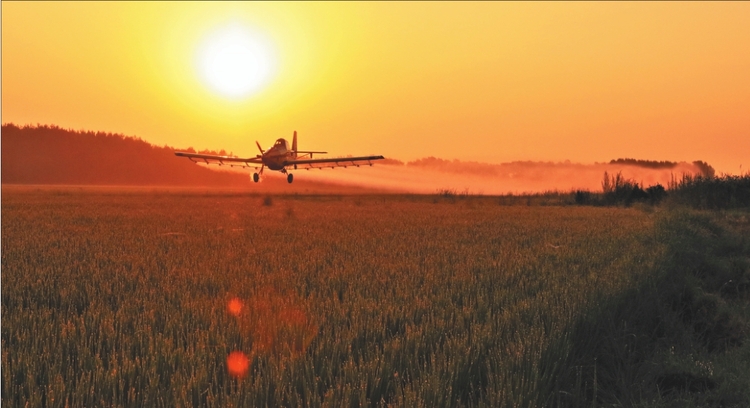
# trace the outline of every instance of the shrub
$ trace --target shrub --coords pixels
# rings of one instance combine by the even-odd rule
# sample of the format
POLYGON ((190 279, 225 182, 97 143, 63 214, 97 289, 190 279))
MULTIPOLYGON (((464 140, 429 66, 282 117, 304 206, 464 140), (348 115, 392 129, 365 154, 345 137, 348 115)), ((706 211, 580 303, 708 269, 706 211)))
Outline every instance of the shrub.
POLYGON ((728 175, 713 177, 698 175, 683 174, 680 180, 674 178, 670 183, 669 189, 674 201, 680 204, 702 209, 724 209, 746 207, 750 207, 750 174, 738 176, 728 175))
POLYGON ((586 190, 576 190, 574 193, 574 200, 576 204, 581 205, 586 205, 591 203, 591 192, 590 192, 586 190))
POLYGON ((647 193, 641 189, 637 182, 631 179, 627 179, 619 172, 615 175, 610 175, 605 171, 602 183, 605 204, 612 205, 621 205, 630 206, 634 200, 640 200, 648 197, 647 193))

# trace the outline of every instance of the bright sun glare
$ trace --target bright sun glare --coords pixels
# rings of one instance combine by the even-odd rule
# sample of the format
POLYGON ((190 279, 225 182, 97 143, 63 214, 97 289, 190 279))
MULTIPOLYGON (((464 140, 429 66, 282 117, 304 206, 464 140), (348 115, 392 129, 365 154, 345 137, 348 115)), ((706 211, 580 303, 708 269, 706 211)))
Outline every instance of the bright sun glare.
POLYGON ((198 57, 199 70, 203 78, 212 89, 227 97, 238 98, 246 97, 262 88, 270 79, 274 63, 271 50, 268 41, 255 34, 238 24, 234 24, 217 30, 207 36, 199 50, 198 57))

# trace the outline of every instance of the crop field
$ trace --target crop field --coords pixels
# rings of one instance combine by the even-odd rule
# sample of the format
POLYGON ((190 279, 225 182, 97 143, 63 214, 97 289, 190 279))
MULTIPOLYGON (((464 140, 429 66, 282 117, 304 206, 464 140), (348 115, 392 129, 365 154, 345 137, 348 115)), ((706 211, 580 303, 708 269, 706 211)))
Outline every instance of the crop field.
MULTIPOLYGON (((581 336, 595 338, 595 331, 580 331, 618 298, 650 283, 671 250, 663 235, 661 211, 602 207, 503 205, 496 197, 265 195, 230 191, 4 188, 2 198, 2 406, 161 406, 165 407, 338 406, 572 406, 607 401, 618 380, 603 378, 602 367, 575 357, 581 336)), ((627 360, 630 337, 622 335, 627 360)), ((738 378, 722 388, 743 385, 738 378)), ((654 387, 642 384, 645 396, 654 387)))

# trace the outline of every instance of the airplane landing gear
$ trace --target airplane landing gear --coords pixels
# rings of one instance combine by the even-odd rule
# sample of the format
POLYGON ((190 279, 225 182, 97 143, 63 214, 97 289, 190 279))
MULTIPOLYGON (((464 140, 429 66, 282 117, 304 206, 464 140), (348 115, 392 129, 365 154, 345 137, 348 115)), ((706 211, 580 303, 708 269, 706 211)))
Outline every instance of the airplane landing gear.
POLYGON ((253 173, 253 177, 252 175, 253 181, 257 183, 259 180, 259 174, 257 173, 253 173))
POLYGON ((293 181, 293 174, 289 173, 287 175, 287 180, 289 184, 290 182, 290 185, 293 181))

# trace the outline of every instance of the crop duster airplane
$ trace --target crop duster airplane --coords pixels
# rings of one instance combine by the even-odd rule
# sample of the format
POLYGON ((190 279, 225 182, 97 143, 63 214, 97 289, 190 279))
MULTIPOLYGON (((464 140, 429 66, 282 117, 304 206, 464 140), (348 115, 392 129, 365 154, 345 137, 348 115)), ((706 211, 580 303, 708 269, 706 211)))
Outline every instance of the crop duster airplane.
POLYGON ((314 151, 302 151, 297 149, 297 132, 294 131, 291 149, 288 141, 283 138, 278 139, 270 149, 263 150, 258 142, 256 142, 261 154, 251 158, 244 158, 183 152, 175 152, 175 156, 186 157, 197 163, 225 165, 257 169, 260 165, 260 171, 252 174, 253 182, 259 181, 265 167, 286 174, 288 183, 293 183, 293 175, 288 171, 293 169, 329 168, 368 165, 372 166, 373 161, 385 158, 382 156, 341 157, 333 158, 313 158, 313 154, 324 154, 328 152, 314 151))

